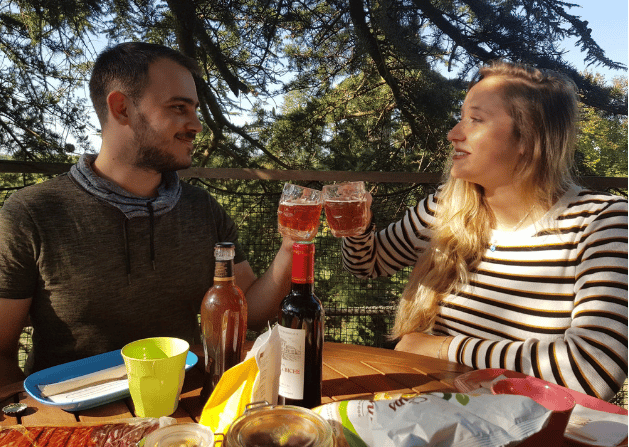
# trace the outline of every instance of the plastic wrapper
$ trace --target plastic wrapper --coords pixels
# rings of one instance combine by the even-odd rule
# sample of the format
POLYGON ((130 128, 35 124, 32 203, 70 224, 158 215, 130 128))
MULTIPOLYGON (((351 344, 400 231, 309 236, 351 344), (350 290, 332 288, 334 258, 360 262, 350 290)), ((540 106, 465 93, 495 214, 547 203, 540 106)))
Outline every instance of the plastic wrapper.
POLYGON ((280 363, 280 343, 277 325, 257 338, 252 348, 248 353, 246 359, 228 370, 223 374, 204 407, 199 423, 210 428, 215 433, 226 433, 231 423, 244 413, 247 405, 256 402, 277 403, 280 363))
POLYGON ((338 447, 417 447, 421 446, 494 447, 515 445, 544 429, 552 413, 528 397, 508 395, 480 395, 453 393, 431 393, 419 395, 402 395, 395 399, 388 399, 381 395, 372 400, 354 400, 329 403, 313 409, 329 422, 333 429, 338 447))
POLYGON ((114 423, 68 426, 26 426, 18 425, 0 428, 0 446, 5 447, 136 447, 140 441, 153 431, 161 426, 177 422, 171 418, 139 418, 124 420, 114 423))

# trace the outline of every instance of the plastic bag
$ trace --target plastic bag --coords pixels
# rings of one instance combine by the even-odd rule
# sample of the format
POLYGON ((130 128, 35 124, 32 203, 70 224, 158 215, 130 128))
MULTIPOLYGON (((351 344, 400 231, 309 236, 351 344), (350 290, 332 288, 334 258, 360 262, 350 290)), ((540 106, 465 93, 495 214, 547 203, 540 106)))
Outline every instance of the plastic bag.
POLYGON ((528 397, 505 395, 479 395, 454 393, 431 393, 416 396, 403 395, 396 399, 370 400, 354 400, 329 403, 313 409, 331 424, 336 437, 337 447, 415 447, 422 446, 495 447, 515 444, 542 430, 550 417, 551 412, 528 397))
POLYGON ((204 407, 199 423, 208 427, 215 433, 226 433, 230 424, 244 412, 247 404, 264 401, 270 404, 277 404, 278 382, 280 363, 279 349, 281 348, 277 329, 277 326, 258 337, 244 361, 226 371, 220 379, 204 407))

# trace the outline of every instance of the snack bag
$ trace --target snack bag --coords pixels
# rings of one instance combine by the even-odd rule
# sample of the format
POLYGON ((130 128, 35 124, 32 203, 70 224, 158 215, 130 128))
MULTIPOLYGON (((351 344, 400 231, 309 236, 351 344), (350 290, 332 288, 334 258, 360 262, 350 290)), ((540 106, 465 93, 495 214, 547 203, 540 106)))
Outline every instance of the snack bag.
POLYGON ((280 362, 280 342, 276 327, 260 335, 244 361, 226 371, 220 379, 204 407, 199 423, 208 427, 215 433, 226 433, 231 423, 245 411, 247 404, 264 401, 271 404, 277 404, 277 398, 280 362))
POLYGON ((246 405, 252 401, 251 397, 253 392, 253 387, 258 373, 258 369, 254 358, 250 358, 227 370, 220 379, 217 385, 204 407, 199 423, 210 428, 215 433, 225 433, 231 422, 244 412, 246 405))
POLYGON ((416 396, 403 395, 396 399, 342 401, 323 405, 312 409, 332 425, 338 447, 410 447, 423 446, 492 447, 514 445, 541 430, 547 423, 551 412, 528 397, 508 395, 481 395, 453 393, 431 393, 416 396))

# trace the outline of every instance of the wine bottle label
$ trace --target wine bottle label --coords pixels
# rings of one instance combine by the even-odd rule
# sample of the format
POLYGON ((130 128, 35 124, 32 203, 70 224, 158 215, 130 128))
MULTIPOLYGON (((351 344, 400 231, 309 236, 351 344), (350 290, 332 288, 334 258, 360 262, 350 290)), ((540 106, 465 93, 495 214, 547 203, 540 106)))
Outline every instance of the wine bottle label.
POLYGON ((285 398, 294 399, 303 399, 304 386, 305 346, 305 341, 306 331, 302 329, 295 329, 284 327, 278 324, 278 332, 281 342, 281 368, 279 380, 279 394, 285 398))

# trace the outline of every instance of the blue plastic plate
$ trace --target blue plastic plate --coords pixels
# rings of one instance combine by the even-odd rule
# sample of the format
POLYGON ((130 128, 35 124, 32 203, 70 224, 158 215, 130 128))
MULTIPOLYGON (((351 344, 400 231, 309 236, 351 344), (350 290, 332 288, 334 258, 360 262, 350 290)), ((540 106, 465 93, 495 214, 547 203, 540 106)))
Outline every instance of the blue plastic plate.
MULTIPOLYGON (((121 380, 103 387, 96 395, 92 394, 87 397, 64 400, 57 397, 54 401, 47 397, 42 396, 38 386, 55 383, 124 364, 120 349, 106 353, 59 365, 33 373, 24 380, 24 390, 37 401, 44 404, 57 407, 67 411, 76 411, 103 405, 130 396, 127 380, 121 380)), ((188 352, 185 369, 189 370, 197 363, 198 358, 193 352, 188 352)))

